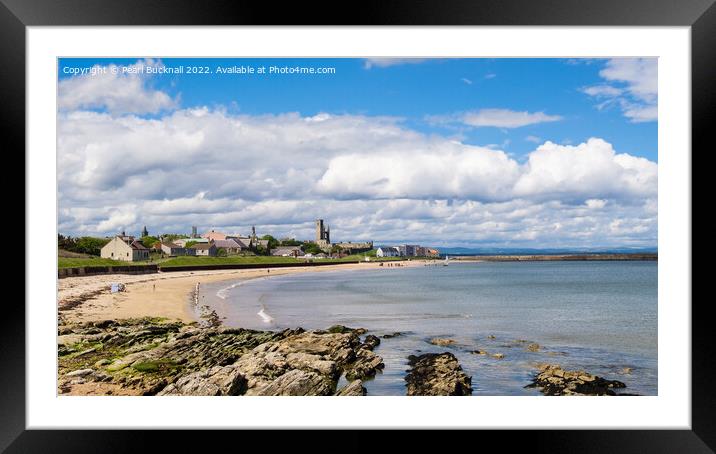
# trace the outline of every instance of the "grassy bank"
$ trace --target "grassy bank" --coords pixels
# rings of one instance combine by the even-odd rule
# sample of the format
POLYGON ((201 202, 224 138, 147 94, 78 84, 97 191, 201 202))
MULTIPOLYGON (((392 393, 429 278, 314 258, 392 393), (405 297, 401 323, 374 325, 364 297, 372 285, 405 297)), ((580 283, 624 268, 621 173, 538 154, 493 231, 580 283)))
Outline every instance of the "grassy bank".
MULTIPOLYGON (((364 255, 352 255, 338 259, 311 259, 287 257, 269 256, 246 256, 224 257, 195 257, 189 256, 172 258, 159 264, 163 268, 167 268, 183 266, 224 265, 249 264, 260 264, 264 265, 294 263, 300 264, 310 260, 316 263, 337 263, 363 261, 364 255)), ((371 258, 371 261, 394 260, 398 258, 391 258, 381 259, 371 258)))
MULTIPOLYGON (((266 256, 244 256, 222 257, 205 257, 186 256, 151 261, 125 262, 95 257, 58 257, 58 268, 116 266, 129 265, 135 266, 150 265, 159 265, 163 268, 168 268, 184 266, 253 264, 266 265, 292 263, 303 263, 309 259, 288 257, 266 256)), ((323 263, 337 263, 363 261, 365 256, 357 254, 337 259, 312 259, 313 261, 323 263)), ((386 261, 399 260, 398 256, 379 259, 371 256, 370 261, 386 261)))
POLYGON ((295 263, 303 261, 290 257, 254 256, 218 257, 200 257, 184 256, 170 259, 160 264, 162 268, 167 268, 181 266, 221 265, 248 264, 264 264, 287 263, 295 263))

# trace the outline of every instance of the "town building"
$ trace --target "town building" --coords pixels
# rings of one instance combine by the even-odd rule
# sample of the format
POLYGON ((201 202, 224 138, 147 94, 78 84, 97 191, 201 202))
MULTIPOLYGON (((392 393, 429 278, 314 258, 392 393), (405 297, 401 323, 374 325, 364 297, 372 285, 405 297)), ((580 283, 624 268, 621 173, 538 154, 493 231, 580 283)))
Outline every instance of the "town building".
POLYGON ((193 245, 188 248, 188 250, 193 250, 193 254, 190 253, 190 255, 203 256, 217 256, 217 248, 213 242, 209 243, 198 243, 193 245))
POLYGON ((100 255, 103 258, 130 262, 134 261, 147 260, 149 257, 149 249, 145 247, 142 243, 130 236, 126 236, 123 231, 122 234, 115 237, 103 247, 102 247, 100 255))
POLYGON ((212 230, 201 235, 201 237, 210 240, 208 241, 225 240, 226 238, 226 234, 212 230))
POLYGON ((397 246, 398 249, 400 253, 400 256, 408 256, 406 257, 416 256, 416 250, 419 246, 415 245, 411 245, 406 244, 397 246))
POLYGON ((400 256, 400 253, 397 247, 379 247, 376 252, 376 256, 379 257, 395 257, 400 256))
POLYGON ((165 254, 171 256, 182 256, 187 255, 187 251, 185 247, 179 245, 171 242, 162 242, 161 245, 161 251, 165 254))
POLYGON ((387 247, 381 247, 377 249, 376 254, 379 257, 392 257, 396 256, 407 257, 435 257, 439 256, 439 250, 417 245, 406 245, 387 247))
POLYGON ((186 244, 190 242, 199 243, 209 243, 210 241, 209 239, 203 238, 180 238, 182 239, 177 239, 172 242, 177 245, 182 247, 186 247, 186 244))
POLYGON ((242 251, 245 250, 250 250, 251 248, 251 238, 249 237, 245 237, 237 235, 236 236, 232 235, 233 236, 227 236, 226 240, 231 240, 238 244, 242 251))
POLYGON ((301 248, 297 246, 281 246, 283 247, 278 247, 271 251, 271 256, 297 257, 301 257, 305 255, 301 248))
POLYGON ((236 254, 247 248, 235 240, 229 237, 225 238, 227 239, 221 240, 215 240, 214 243, 217 248, 223 249, 229 254, 236 254))

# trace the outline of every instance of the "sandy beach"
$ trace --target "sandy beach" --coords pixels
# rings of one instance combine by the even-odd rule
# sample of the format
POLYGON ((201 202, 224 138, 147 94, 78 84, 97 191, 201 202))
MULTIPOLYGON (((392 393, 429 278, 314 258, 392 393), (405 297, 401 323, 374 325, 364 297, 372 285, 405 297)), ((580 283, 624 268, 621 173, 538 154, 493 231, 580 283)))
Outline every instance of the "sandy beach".
MULTIPOLYGON (((68 277, 58 280, 58 310, 63 321, 72 323, 103 320, 113 320, 143 317, 160 317, 189 323, 198 320, 190 296, 197 283, 209 283, 227 280, 248 279, 260 277, 309 272, 314 273, 342 270, 371 269, 382 269, 388 272, 395 269, 386 262, 382 268, 378 262, 362 262, 358 263, 330 265, 318 267, 264 268, 241 270, 216 270, 185 272, 166 272, 136 275, 120 274, 68 277), (121 283, 125 285, 125 292, 110 293, 109 287, 112 283, 121 283)), ((393 262, 402 266, 423 266, 425 262, 421 260, 393 262)))

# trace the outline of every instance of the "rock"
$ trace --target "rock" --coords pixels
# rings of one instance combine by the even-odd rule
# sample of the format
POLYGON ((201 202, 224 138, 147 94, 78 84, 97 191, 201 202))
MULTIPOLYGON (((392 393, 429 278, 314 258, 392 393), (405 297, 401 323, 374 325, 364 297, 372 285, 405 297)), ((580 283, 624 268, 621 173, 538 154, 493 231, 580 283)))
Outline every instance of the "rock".
POLYGON ((235 365, 247 379, 247 395, 293 395, 304 390, 311 393, 317 390, 322 394, 305 394, 309 395, 320 395, 332 393, 340 376, 344 371, 348 380, 361 379, 373 376, 384 366, 382 359, 362 344, 355 330, 344 333, 330 333, 326 331, 304 332, 275 341, 262 344, 240 358, 235 365), (309 374, 299 375, 295 371, 302 371, 309 374), (281 377, 290 374, 286 379, 281 377), (314 375, 320 377, 320 382, 314 375))
POLYGON ((532 352, 538 352, 540 349, 540 345, 536 343, 531 343, 526 346, 526 350, 532 352))
POLYGON ((329 333, 338 334, 355 333, 359 335, 365 334, 366 330, 362 328, 355 329, 347 327, 343 325, 334 325, 325 330, 329 333))
POLYGON ((382 357, 375 355, 372 351, 362 348, 356 353, 356 358, 352 364, 348 366, 346 373, 346 378, 350 380, 371 378, 376 375, 377 371, 384 368, 382 357))
POLYGON ((93 373, 95 371, 92 369, 87 368, 89 369, 82 369, 73 371, 66 374, 64 375, 67 377, 84 377, 93 373))
MULTIPOLYGON (((308 395, 330 395, 335 393, 338 378, 343 374, 359 380, 374 376, 384 365, 381 357, 371 351, 381 342, 377 336, 367 335, 362 343, 359 336, 366 331, 339 326, 331 329, 338 332, 317 331, 307 332, 300 328, 274 332, 212 326, 202 323, 187 324, 147 319, 132 319, 103 324, 99 327, 91 323, 61 325, 64 341, 58 343, 59 369, 65 371, 77 367, 76 354, 79 346, 103 339, 101 347, 85 353, 84 363, 93 364, 103 372, 79 370, 61 379, 58 387, 64 393, 103 393, 110 388, 117 394, 166 395, 222 395, 251 394, 292 395, 304 392, 308 395), (72 389, 86 381, 107 383, 104 387, 72 389)), ((358 385, 354 385, 348 392, 355 393, 358 385)))
POLYGON ((92 323, 94 327, 102 329, 105 329, 109 327, 117 325, 117 322, 113 320, 105 320, 101 321, 96 321, 92 323))
POLYGON ((408 357, 410 368, 405 378, 407 385, 407 395, 412 396, 460 396, 472 394, 471 378, 464 373, 455 356, 451 353, 447 352, 439 354, 428 353, 417 356, 412 355, 408 357))
POLYGON ((99 372, 95 372, 93 375, 94 381, 103 382, 111 382, 114 378, 110 375, 99 372))
POLYGON ((182 395, 205 396, 233 396, 242 394, 246 391, 247 379, 241 374, 236 366, 226 366, 222 367, 216 366, 204 371, 196 372, 184 376, 157 393, 157 395, 182 395))
POLYGON ((269 384, 249 394, 263 396, 314 396, 331 395, 334 388, 333 384, 330 380, 314 372, 295 369, 282 375, 274 380, 269 384))
POLYGON ((199 309, 199 318, 200 320, 199 325, 203 327, 213 328, 221 326, 221 320, 215 310, 210 308, 208 305, 202 305, 199 309))
POLYGON ((369 336, 366 336, 361 347, 372 351, 372 350, 380 344, 380 340, 377 336, 371 335, 367 335, 369 336))
POLYGON ((108 365, 106 369, 111 372, 115 372, 123 369, 129 366, 130 366, 131 362, 128 362, 121 359, 117 359, 108 365))
POLYGON ((337 396, 365 396, 367 392, 365 387, 362 386, 363 381, 359 380, 354 380, 340 389, 334 394, 337 396))
POLYGON ((58 336, 61 336, 70 334, 73 332, 73 328, 70 326, 62 326, 58 327, 58 336))
POLYGON ((588 373, 584 371, 565 371, 558 365, 545 364, 540 366, 539 372, 535 377, 532 383, 526 386, 526 388, 539 388, 542 393, 546 395, 617 395, 612 389, 626 388, 625 384, 619 381, 613 380, 608 380, 588 373))
POLYGON ((488 339, 496 339, 496 336, 492 335, 490 335, 489 334, 488 339))
POLYGON ((298 352, 296 353, 290 353, 285 357, 289 367, 306 370, 313 370, 321 374, 332 377, 336 374, 337 369, 335 361, 323 360, 321 356, 298 352))
POLYGON ((500 353, 494 353, 496 354, 492 354, 491 356, 496 359, 502 359, 504 358, 504 354, 500 353))
POLYGON ((434 345, 441 346, 448 346, 453 344, 456 342, 452 339, 444 338, 432 338, 429 342, 434 345))
POLYGON ((395 332, 391 334, 385 334, 382 336, 381 337, 385 339, 388 339, 400 336, 404 333, 399 332, 395 332))
POLYGON ((473 350, 469 352, 472 354, 481 355, 487 355, 487 352, 483 350, 473 350))
POLYGON ((353 361, 355 357, 355 351, 360 347, 360 341, 357 335, 352 333, 344 334, 334 333, 320 334, 317 332, 307 332, 297 335, 291 336, 268 345, 264 346, 263 351, 285 354, 296 352, 306 353, 315 355, 324 356, 337 363, 339 367, 353 361))

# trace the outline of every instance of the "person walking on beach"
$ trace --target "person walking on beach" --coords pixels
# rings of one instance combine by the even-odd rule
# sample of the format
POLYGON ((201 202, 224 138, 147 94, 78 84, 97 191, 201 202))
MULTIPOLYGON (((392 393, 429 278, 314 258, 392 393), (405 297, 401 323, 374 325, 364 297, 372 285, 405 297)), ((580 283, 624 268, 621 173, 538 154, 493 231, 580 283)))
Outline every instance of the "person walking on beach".
POLYGON ((157 284, 153 283, 153 293, 156 289, 156 285, 157 284))

